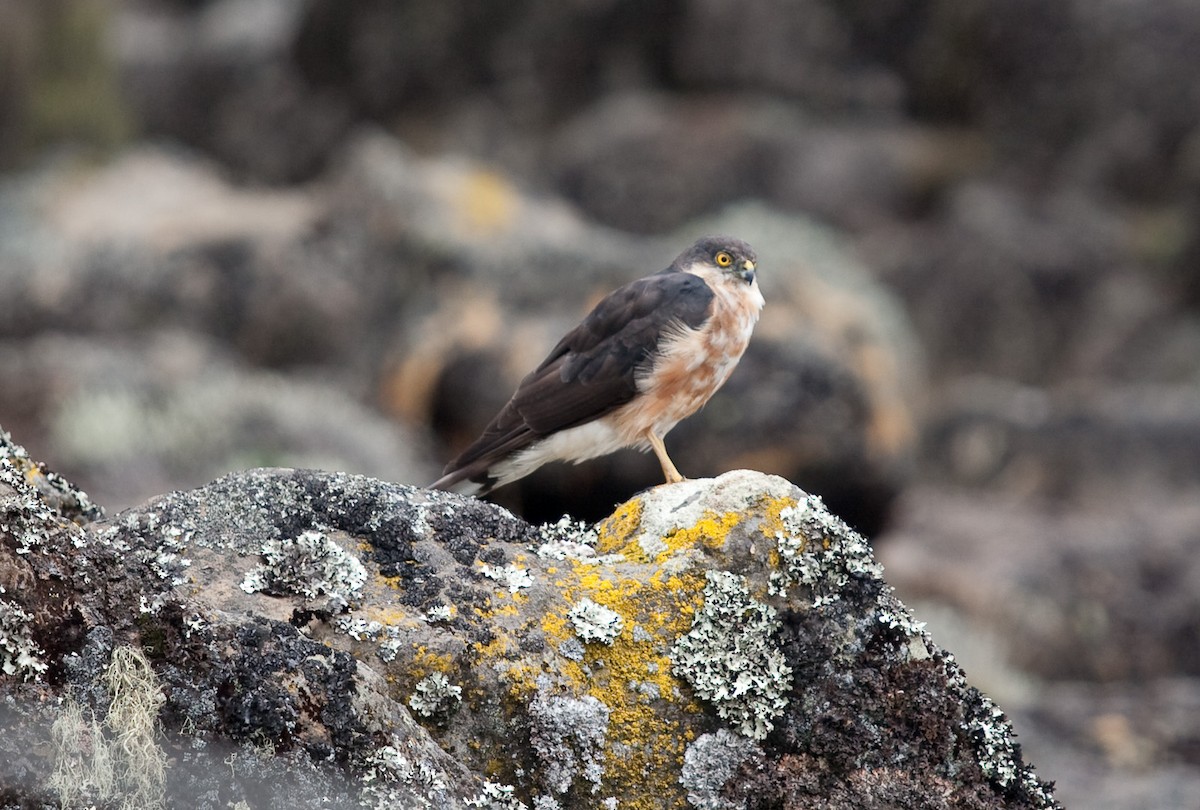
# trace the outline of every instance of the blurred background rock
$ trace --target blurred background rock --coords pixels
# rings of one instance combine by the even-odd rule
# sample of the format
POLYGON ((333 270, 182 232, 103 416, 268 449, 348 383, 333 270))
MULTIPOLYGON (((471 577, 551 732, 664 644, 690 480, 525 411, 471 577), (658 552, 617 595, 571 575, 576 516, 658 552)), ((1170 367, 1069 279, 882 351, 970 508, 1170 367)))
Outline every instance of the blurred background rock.
MULTIPOLYGON (((750 350, 724 392, 668 438, 679 467, 694 477, 743 466, 786 475, 873 536, 890 580, 979 684, 1013 714, 1029 756, 1068 807, 1200 807, 1200 215, 1200 7, 1190 0, 708 0, 464 2, 460 0, 10 0, 0 11, 0 425, 111 511, 247 466, 304 464, 423 484, 493 415, 517 381, 605 290, 662 267, 700 232, 729 231, 756 244, 768 306, 750 350)), ((527 518, 596 517, 657 478, 654 460, 626 453, 579 467, 547 470, 496 495, 527 518)))

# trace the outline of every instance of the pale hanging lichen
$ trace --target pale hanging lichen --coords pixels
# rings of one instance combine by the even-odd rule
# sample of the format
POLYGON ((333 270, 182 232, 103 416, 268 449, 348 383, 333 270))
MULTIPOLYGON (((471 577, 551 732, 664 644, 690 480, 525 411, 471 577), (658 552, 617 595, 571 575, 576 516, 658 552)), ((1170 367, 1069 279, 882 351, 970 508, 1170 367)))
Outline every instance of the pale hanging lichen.
POLYGON ((75 806, 90 802, 119 807, 123 810, 148 810, 163 807, 167 756, 158 743, 158 711, 165 698, 158 678, 140 649, 123 646, 115 649, 102 679, 112 699, 102 724, 96 717, 85 717, 83 709, 75 700, 67 699, 51 730, 55 767, 48 784, 64 806, 75 806))

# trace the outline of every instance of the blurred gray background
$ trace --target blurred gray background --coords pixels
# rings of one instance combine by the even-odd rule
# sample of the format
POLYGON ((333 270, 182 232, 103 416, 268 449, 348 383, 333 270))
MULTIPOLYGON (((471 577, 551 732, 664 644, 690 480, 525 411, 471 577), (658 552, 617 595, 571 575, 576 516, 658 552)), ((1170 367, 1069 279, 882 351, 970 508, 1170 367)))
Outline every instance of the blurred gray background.
MULTIPOLYGON (((605 290, 658 269, 704 232, 732 232, 757 246, 767 307, 752 346, 726 389, 667 439, 680 470, 697 478, 743 466, 783 475, 816 494, 873 539, 890 581, 983 690, 1010 712, 1030 760, 1069 808, 1200 808, 1200 6, 1192 0, 517 0, 500 4, 453 0, 0 0, 0 427, 114 513, 154 495, 250 466, 317 466, 423 485, 485 424, 522 376, 605 290)), ((661 476, 653 459, 628 452, 576 468, 549 469, 496 496, 527 519, 596 518, 661 476)))

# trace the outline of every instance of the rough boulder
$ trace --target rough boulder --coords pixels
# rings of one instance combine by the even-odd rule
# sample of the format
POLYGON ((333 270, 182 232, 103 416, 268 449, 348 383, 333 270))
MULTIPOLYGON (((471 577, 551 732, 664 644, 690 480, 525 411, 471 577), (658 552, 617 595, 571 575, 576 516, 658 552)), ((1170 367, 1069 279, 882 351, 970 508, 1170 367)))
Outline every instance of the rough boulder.
POLYGON ((1007 721, 892 594, 867 544, 821 503, 781 478, 745 471, 648 490, 593 527, 567 521, 534 527, 485 502, 338 473, 273 468, 234 473, 194 491, 172 493, 110 518, 0 433, 0 806, 57 806, 61 802, 181 806, 647 808, 1056 808, 1051 789, 1024 763, 1007 721))

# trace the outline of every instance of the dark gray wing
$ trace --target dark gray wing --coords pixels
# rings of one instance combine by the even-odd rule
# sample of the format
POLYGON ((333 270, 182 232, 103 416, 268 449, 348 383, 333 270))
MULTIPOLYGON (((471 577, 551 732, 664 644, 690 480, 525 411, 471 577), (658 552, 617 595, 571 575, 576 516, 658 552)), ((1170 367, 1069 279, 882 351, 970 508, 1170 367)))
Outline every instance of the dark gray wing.
POLYGON ((576 328, 561 339, 543 362, 520 382, 517 391, 477 441, 446 467, 445 474, 434 486, 447 486, 467 478, 486 484, 487 469, 492 464, 550 434, 598 419, 634 399, 638 369, 649 361, 667 331, 682 325, 697 329, 709 316, 713 293, 702 279, 689 273, 666 271, 627 284, 605 297, 576 328))

